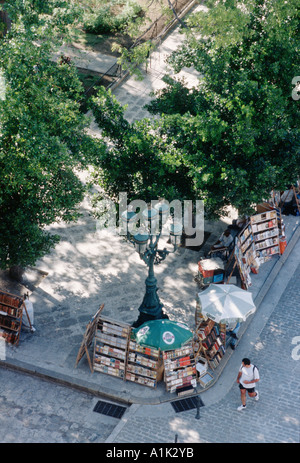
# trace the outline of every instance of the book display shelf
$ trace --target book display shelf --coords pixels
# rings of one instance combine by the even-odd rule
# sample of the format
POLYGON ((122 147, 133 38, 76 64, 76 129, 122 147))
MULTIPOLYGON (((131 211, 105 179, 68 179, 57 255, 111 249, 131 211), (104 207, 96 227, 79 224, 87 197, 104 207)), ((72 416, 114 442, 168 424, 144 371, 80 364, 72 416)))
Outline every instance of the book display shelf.
POLYGON ((279 254, 279 232, 277 214, 276 210, 273 211, 268 211, 264 213, 254 215, 250 218, 253 236, 254 237, 255 249, 262 264, 269 257, 275 254, 279 254))
POLYGON ((203 320, 198 326, 196 331, 200 344, 200 350, 206 359, 210 368, 213 370, 218 366, 222 359, 225 353, 226 335, 226 324, 215 323, 212 319, 203 320))
POLYGON ((93 369, 99 372, 125 379, 125 374, 127 351, 130 332, 131 328, 130 325, 123 323, 114 321, 104 317, 99 318, 99 319, 95 334, 93 369))
MULTIPOLYGON (((277 222, 279 234, 279 237, 285 237, 285 226, 282 217, 281 209, 278 205, 275 199, 270 199, 270 203, 266 202, 260 203, 256 206, 257 213, 263 213, 271 211, 276 211, 277 222)), ((279 193, 279 197, 280 199, 280 195, 279 193)))
POLYGON ((255 248, 254 239, 252 232, 251 224, 249 223, 242 231, 237 237, 236 244, 234 252, 240 275, 243 284, 247 289, 251 284, 251 276, 250 276, 252 264, 256 256, 255 252, 255 248))
POLYGON ((196 335, 198 339, 196 358, 201 360, 200 354, 202 355, 206 361, 209 367, 213 370, 219 365, 226 351, 226 323, 218 323, 204 316, 201 311, 201 307, 198 300, 196 303, 195 319, 196 323, 196 335))
POLYGON ((97 326, 95 332, 93 370, 150 387, 156 388, 158 382, 162 379, 163 373, 162 371, 163 367, 159 350, 142 346, 136 343, 132 338, 131 325, 120 322, 104 317, 100 316, 97 322, 97 326))
POLYGON ((164 372, 164 378, 166 386, 166 390, 170 392, 175 392, 180 389, 188 387, 191 389, 196 387, 197 381, 196 363, 193 343, 191 343, 178 349, 163 352, 164 372))
MULTIPOLYGON (((258 273, 258 269, 260 265, 270 259, 273 255, 280 254, 280 244, 279 240, 284 228, 281 217, 280 210, 274 209, 250 216, 250 221, 237 237, 234 251, 235 263, 238 267, 243 287, 246 289, 251 285, 251 272, 258 273)), ((230 280, 231 274, 228 280, 230 280)))
POLYGON ((104 304, 102 304, 96 313, 88 323, 85 331, 81 345, 78 352, 75 364, 75 369, 78 365, 78 364, 85 354, 87 358, 91 372, 93 373, 93 365, 91 359, 90 360, 89 350, 88 350, 94 339, 95 334, 98 324, 99 319, 102 311, 104 307, 104 304))
POLYGON ((160 350, 152 348, 144 347, 138 344, 133 340, 129 341, 126 369, 126 380, 132 381, 147 386, 156 388, 157 384, 162 378, 162 367, 160 359, 160 350))
POLYGON ((19 341, 22 322, 23 310, 25 307, 23 298, 6 292, 0 291, 0 337, 4 338, 6 342, 14 345, 18 345, 19 341))

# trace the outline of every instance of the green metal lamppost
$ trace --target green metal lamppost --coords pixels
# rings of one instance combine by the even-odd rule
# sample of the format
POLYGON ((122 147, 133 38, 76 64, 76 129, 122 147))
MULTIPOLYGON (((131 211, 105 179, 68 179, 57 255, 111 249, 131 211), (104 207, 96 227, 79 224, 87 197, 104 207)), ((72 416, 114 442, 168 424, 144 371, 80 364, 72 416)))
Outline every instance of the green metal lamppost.
MULTIPOLYGON (((158 249, 158 243, 161 236, 161 230, 157 229, 157 225, 160 219, 167 216, 169 212, 169 208, 166 203, 161 202, 154 207, 143 211, 143 215, 148 223, 146 227, 137 233, 132 235, 127 229, 127 239, 135 245, 135 249, 139 254, 140 258, 145 262, 148 267, 148 276, 145 281, 146 291, 142 303, 138 309, 140 313, 138 319, 133 323, 133 327, 137 327, 148 321, 159 319, 169 318, 163 311, 163 304, 161 303, 157 294, 157 280, 154 274, 154 265, 163 261, 170 252, 175 252, 181 240, 182 228, 182 223, 173 221, 170 225, 169 230, 171 241, 173 245, 173 251, 165 249, 158 249)), ((126 225, 134 218, 135 213, 126 211, 123 215, 122 219, 126 225)))

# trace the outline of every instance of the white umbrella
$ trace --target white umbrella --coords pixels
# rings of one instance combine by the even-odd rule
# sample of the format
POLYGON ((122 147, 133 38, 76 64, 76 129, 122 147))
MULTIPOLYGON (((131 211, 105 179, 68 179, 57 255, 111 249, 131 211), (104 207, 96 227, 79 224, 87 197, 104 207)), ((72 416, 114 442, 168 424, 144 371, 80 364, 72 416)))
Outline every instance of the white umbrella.
POLYGON ((247 317, 255 312, 256 308, 253 301, 251 293, 234 285, 223 285, 211 284, 207 289, 202 292, 198 293, 199 300, 201 307, 201 312, 209 318, 218 323, 224 323, 232 321, 238 321, 242 322, 246 320, 247 317))

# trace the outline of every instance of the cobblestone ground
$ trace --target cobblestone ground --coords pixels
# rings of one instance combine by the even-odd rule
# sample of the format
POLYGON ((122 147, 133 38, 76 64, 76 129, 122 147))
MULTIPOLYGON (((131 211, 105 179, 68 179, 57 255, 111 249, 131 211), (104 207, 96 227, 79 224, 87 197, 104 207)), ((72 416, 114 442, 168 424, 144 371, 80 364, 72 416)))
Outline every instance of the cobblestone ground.
POLYGON ((23 374, 8 370, 0 369, 0 443, 84 443, 103 442, 112 431, 119 421, 115 418, 108 417, 92 411, 98 399, 93 396, 23 374))
POLYGON ((233 372, 233 387, 223 399, 213 405, 200 407, 200 420, 195 419, 196 409, 175 414, 169 411, 171 404, 162 406, 168 411, 163 417, 163 412, 154 418, 143 416, 143 406, 139 409, 137 413, 132 415, 125 426, 114 439, 114 443, 127 443, 131 442, 142 443, 172 443, 177 433, 179 443, 299 443, 299 433, 300 387, 299 383, 300 369, 300 267, 299 265, 271 317, 262 331, 259 339, 248 354, 252 362, 259 367, 261 378, 259 386, 260 400, 256 402, 248 398, 247 403, 247 409, 241 412, 236 410, 240 403, 240 397, 238 386, 235 382, 237 372, 233 372))

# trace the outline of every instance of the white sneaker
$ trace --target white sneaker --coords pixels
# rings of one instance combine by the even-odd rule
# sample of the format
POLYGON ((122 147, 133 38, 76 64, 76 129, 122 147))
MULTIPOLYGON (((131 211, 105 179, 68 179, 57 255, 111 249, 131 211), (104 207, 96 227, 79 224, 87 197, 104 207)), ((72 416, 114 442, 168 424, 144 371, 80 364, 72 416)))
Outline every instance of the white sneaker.
POLYGON ((256 397, 255 395, 254 400, 258 401, 259 399, 259 394, 257 390, 256 392, 256 397))
POLYGON ((237 409, 238 411, 242 411, 242 410, 246 409, 246 405, 244 406, 245 405, 240 405, 237 409))

